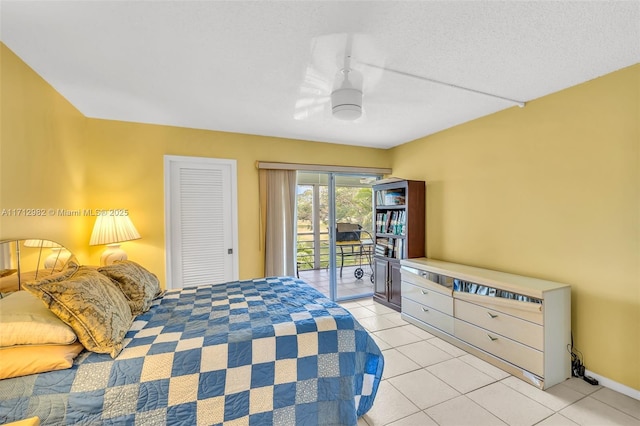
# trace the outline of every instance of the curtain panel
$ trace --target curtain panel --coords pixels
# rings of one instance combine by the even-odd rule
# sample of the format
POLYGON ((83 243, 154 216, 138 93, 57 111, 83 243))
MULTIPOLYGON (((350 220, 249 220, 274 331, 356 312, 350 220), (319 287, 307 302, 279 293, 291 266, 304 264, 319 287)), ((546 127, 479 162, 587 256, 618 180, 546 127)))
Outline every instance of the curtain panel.
POLYGON ((296 272, 295 210, 296 206, 296 170, 259 169, 260 186, 260 212, 261 232, 264 236, 265 258, 265 276, 294 276, 296 272))

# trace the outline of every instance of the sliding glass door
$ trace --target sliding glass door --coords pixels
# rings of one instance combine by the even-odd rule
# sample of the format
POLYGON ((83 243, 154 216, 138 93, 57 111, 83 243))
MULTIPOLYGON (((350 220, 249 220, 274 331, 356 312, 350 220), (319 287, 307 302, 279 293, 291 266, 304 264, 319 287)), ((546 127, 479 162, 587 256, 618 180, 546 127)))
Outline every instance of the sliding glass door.
POLYGON ((326 295, 330 297, 329 255, 328 190, 328 173, 298 172, 297 185, 296 222, 297 268, 298 276, 303 279, 326 295))
POLYGON ((371 295, 373 294, 372 266, 372 252, 374 246, 372 236, 372 190, 371 186, 375 179, 364 176, 335 174, 333 198, 335 211, 334 225, 335 235, 335 254, 336 300, 343 300, 371 295))
POLYGON ((371 255, 373 247, 372 234, 372 193, 371 186, 378 176, 330 173, 324 172, 298 172, 297 207, 297 257, 298 275, 333 300, 345 300, 370 296, 373 292, 371 255))

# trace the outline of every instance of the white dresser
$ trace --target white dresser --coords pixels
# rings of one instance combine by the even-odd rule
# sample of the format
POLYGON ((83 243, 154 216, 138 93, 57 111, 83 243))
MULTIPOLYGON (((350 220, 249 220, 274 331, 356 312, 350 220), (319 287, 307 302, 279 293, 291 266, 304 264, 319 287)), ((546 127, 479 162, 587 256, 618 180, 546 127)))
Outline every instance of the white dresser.
POLYGON ((402 317, 408 321, 541 389, 545 389, 571 377, 571 361, 568 349, 571 338, 571 290, 569 285, 506 273, 424 258, 401 260, 402 317))

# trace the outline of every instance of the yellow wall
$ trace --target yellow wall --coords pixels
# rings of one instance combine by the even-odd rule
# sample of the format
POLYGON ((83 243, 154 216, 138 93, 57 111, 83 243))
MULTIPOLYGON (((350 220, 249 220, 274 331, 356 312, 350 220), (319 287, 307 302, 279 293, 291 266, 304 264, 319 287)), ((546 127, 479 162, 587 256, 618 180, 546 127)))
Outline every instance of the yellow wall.
POLYGON ((392 149, 394 175, 427 181, 427 253, 430 257, 572 284, 572 326, 576 346, 585 356, 586 367, 592 371, 636 389, 640 388, 640 89, 640 64, 530 102, 523 110, 515 107, 392 149))
POLYGON ((238 175, 239 247, 240 278, 262 277, 264 268, 263 252, 259 248, 258 177, 255 161, 269 161, 383 167, 389 167, 390 160, 385 150, 173 127, 92 119, 87 119, 1 42, 1 68, 0 211, 0 238, 45 238, 60 242, 77 255, 82 263, 98 264, 102 246, 92 247, 87 246, 95 218, 89 216, 71 217, 60 216, 58 210, 126 208, 143 239, 122 244, 130 257, 157 274, 164 285, 165 266, 164 241, 164 202, 163 155, 197 156, 236 159, 238 175), (42 207, 49 214, 43 218, 2 216, 2 210, 42 207), (52 216, 48 211, 53 208, 56 213, 52 216))
MULTIPOLYGON (((130 256, 164 278, 163 154, 238 159, 240 268, 242 279, 262 275, 263 261, 258 245, 258 188, 255 160, 386 167, 393 166, 393 175, 427 181, 427 254, 436 258, 569 283, 573 286, 572 320, 576 346, 584 353, 587 369, 640 390, 638 363, 640 332, 640 173, 639 124, 640 66, 629 68, 529 103, 525 109, 510 109, 390 150, 380 150, 161 126, 87 119, 0 42, 0 208, 127 208, 143 238, 123 245, 130 256)), ((88 248, 93 217, 47 217, 43 219, 0 216, 0 237, 40 237, 59 241, 78 254, 82 262, 97 263, 102 247, 88 248)))
POLYGON ((85 164, 84 159, 87 142, 84 137, 86 118, 3 44, 0 44, 0 238, 22 238, 35 237, 53 240, 73 248, 81 257, 86 251, 86 229, 91 226, 86 219, 57 216, 57 209, 74 209, 85 206, 84 179, 85 164), (32 209, 27 213, 33 213, 43 208, 48 215, 36 217, 12 211, 15 209, 32 209), (55 209, 55 215, 51 214, 50 209, 55 209))
MULTIPOLYGON (((315 143, 257 136, 104 120, 89 120, 88 127, 89 153, 87 159, 87 189, 88 203, 91 208, 128 208, 133 222, 142 236, 141 240, 123 244, 131 259, 136 259, 163 278, 165 269, 164 238, 164 194, 163 155, 174 155, 237 159, 238 192, 239 260, 240 279, 244 279, 262 276, 264 272, 264 253, 259 248, 258 173, 255 161, 268 161, 382 167, 388 167, 390 162, 385 150, 321 143, 315 143)), ((99 252, 92 250, 91 262, 98 262, 99 252)))

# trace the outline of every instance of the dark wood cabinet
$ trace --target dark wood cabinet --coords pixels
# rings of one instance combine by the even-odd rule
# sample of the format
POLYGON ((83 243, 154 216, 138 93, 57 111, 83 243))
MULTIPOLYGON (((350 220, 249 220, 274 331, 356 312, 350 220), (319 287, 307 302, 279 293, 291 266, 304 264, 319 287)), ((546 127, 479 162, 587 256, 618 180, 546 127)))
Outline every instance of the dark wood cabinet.
POLYGON ((388 271, 389 261, 385 258, 375 256, 374 260, 374 293, 378 298, 387 299, 388 287, 388 271))
POLYGON ((389 262, 390 271, 389 269, 389 287, 388 300, 392 305, 400 307, 401 305, 401 265, 399 260, 393 260, 389 262))
POLYGON ((375 226, 374 271, 374 300, 398 311, 401 311, 401 288, 400 259, 423 257, 425 253, 425 185, 424 181, 396 180, 394 181, 383 181, 373 186, 374 205, 373 218, 375 226))

